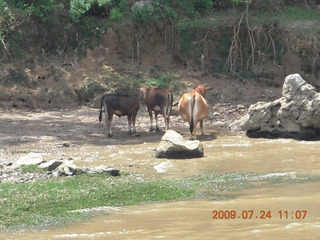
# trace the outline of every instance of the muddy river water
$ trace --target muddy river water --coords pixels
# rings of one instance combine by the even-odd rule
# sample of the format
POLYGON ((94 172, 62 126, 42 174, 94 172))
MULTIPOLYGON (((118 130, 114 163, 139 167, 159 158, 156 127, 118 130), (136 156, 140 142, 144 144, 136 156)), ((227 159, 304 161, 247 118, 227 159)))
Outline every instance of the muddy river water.
MULTIPOLYGON (((235 198, 224 200, 200 199, 114 208, 108 207, 102 209, 106 214, 89 220, 85 222, 70 224, 59 228, 38 232, 20 232, 0 235, 1 239, 162 239, 316 239, 320 239, 320 181, 310 181, 298 183, 265 184, 253 189, 238 190, 235 198)), ((143 176, 153 176, 157 178, 179 178, 202 174, 206 171, 211 170, 217 173, 248 172, 271 175, 293 175, 320 176, 320 141, 300 141, 289 139, 250 139, 242 133, 234 133, 214 127, 207 127, 205 136, 199 139, 203 142, 205 149, 205 158, 179 160, 154 158, 154 150, 157 146, 161 137, 161 132, 146 140, 145 136, 150 136, 148 132, 141 133, 140 137, 130 139, 119 130, 113 140, 101 140, 104 136, 100 131, 101 126, 97 123, 90 130, 81 130, 75 137, 73 128, 67 125, 61 134, 60 132, 62 121, 59 117, 62 113, 58 113, 50 130, 52 134, 42 134, 39 141, 35 141, 35 129, 39 129, 43 126, 30 121, 24 122, 25 132, 19 136, 20 144, 13 144, 13 140, 8 133, 3 135, 3 146, 2 157, 9 161, 15 157, 5 153, 14 152, 21 155, 29 149, 44 153, 44 157, 48 160, 52 158, 72 158, 78 165, 107 165, 121 170, 143 176), (61 148, 63 142, 70 142, 71 147, 61 148), (62 133, 68 131, 73 137, 68 138, 62 133), (94 140, 88 141, 89 136, 94 140)), ((90 114, 84 119, 76 115, 71 120, 85 125, 95 113, 90 114)), ((4 125, 14 124, 13 120, 2 116, 1 120, 4 125)), ((68 124, 67 119, 72 116, 64 113, 63 123, 68 124)), ((187 135, 187 130, 179 125, 177 129, 187 135)), ((40 120, 44 121, 48 117, 44 112, 40 120)))

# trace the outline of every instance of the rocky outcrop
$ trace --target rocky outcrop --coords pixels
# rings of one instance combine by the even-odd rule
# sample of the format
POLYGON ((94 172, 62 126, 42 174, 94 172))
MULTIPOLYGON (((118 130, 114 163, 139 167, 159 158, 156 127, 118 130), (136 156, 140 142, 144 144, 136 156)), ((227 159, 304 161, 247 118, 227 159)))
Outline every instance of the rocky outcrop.
POLYGON ((0 183, 7 182, 25 182, 46 179, 54 177, 74 176, 82 173, 97 174, 104 174, 112 176, 120 176, 120 170, 107 167, 108 166, 86 167, 82 167, 78 166, 71 160, 52 160, 47 162, 43 160, 41 153, 32 153, 32 152, 19 158, 19 159, 15 164, 9 163, 5 165, 0 165, 1 170, 0 173, 0 183), (27 168, 23 168, 23 166, 34 166, 29 169, 27 168))
POLYGON ((161 141, 159 145, 156 149, 156 157, 159 158, 184 159, 182 158, 194 158, 203 157, 204 153, 204 149, 203 145, 200 141, 196 140, 184 140, 182 136, 178 133, 172 130, 168 130, 165 134, 161 139, 161 141))
POLYGON ((269 138, 284 137, 307 140, 311 140, 320 139, 320 95, 313 86, 309 84, 298 74, 293 74, 286 77, 282 89, 282 97, 272 102, 259 102, 250 106, 247 115, 240 120, 240 125, 241 129, 245 130, 249 137, 267 137, 269 138))

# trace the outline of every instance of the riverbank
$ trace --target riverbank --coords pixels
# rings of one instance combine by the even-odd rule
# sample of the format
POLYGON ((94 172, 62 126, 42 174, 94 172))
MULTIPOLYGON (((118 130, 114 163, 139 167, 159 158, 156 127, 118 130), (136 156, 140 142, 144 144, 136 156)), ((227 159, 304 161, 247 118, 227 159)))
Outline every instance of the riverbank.
MULTIPOLYGON (((45 110, 37 111, 22 109, 1 110, 0 117, 0 122, 3 129, 0 134, 0 182, 20 182, 33 181, 50 177, 46 172, 29 172, 14 168, 15 162, 21 158, 31 153, 37 153, 44 161, 57 160, 75 160, 81 161, 81 156, 74 157, 73 151, 83 151, 90 146, 112 147, 112 145, 128 145, 149 142, 159 142, 164 132, 154 133, 148 133, 150 121, 144 106, 142 106, 137 119, 137 130, 140 136, 132 137, 128 137, 127 128, 127 121, 126 117, 119 118, 115 117, 113 122, 114 138, 108 138, 105 133, 105 126, 103 122, 99 124, 98 119, 99 109, 84 107, 73 109, 63 109, 47 111, 45 110)), ((228 129, 233 122, 243 116, 246 112, 246 108, 242 105, 235 106, 226 102, 225 104, 217 104, 212 107, 209 115, 205 121, 205 129, 214 127, 224 129, 228 129)), ((178 116, 174 113, 171 117, 171 129, 181 131, 188 139, 188 125, 178 116)), ((90 159, 94 162, 94 156, 87 156, 82 159, 90 159)), ((160 126, 164 127, 162 116, 160 116, 160 126)))

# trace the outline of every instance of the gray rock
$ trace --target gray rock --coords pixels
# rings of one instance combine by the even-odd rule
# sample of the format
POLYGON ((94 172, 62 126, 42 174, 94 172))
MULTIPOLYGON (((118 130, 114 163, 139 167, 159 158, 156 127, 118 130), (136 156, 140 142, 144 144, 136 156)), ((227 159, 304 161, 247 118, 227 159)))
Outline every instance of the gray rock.
POLYGON ((309 84, 298 74, 293 74, 286 77, 282 91, 282 97, 272 102, 259 102, 250 106, 247 115, 242 118, 239 122, 241 129, 246 130, 248 137, 268 137, 272 138, 279 137, 285 137, 309 140, 320 139, 320 95, 313 86, 309 84))
POLYGON ((158 158, 170 158, 177 159, 190 158, 194 158, 203 157, 204 153, 204 149, 203 145, 200 141, 196 140, 184 140, 182 136, 178 133, 172 130, 168 130, 165 134, 161 139, 161 141, 159 145, 156 149, 156 155, 154 155, 158 158))
POLYGON ((97 166, 99 167, 89 168, 85 170, 84 171, 88 173, 95 174, 107 174, 111 176, 119 176, 120 174, 120 170, 115 169, 104 166, 97 166))
POLYGON ((33 165, 37 165, 44 162, 43 156, 42 153, 31 152, 27 154, 22 156, 13 164, 13 168, 17 168, 22 166, 33 165))
POLYGON ((73 161, 65 161, 56 168, 52 171, 52 175, 55 176, 73 176, 83 172, 81 168, 73 163, 73 161))
POLYGON ((44 169, 49 171, 53 171, 63 163, 63 161, 59 160, 52 160, 48 162, 45 162, 39 165, 39 168, 44 169))

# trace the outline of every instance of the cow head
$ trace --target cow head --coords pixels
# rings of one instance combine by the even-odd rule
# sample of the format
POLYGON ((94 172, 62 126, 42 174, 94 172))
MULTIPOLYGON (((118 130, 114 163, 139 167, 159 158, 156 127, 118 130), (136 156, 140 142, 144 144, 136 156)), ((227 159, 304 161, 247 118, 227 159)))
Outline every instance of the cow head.
POLYGON ((139 89, 142 96, 141 97, 143 100, 145 102, 150 91, 150 90, 154 88, 153 86, 147 86, 143 85, 145 86, 141 86, 139 89))
POLYGON ((139 88, 140 94, 140 100, 141 98, 144 102, 145 100, 147 95, 147 91, 148 87, 146 86, 142 86, 139 88))
POLYGON ((208 87, 204 84, 199 84, 197 88, 195 88, 195 92, 196 91, 204 97, 206 97, 206 95, 207 91, 209 91, 213 89, 213 87, 208 87))

